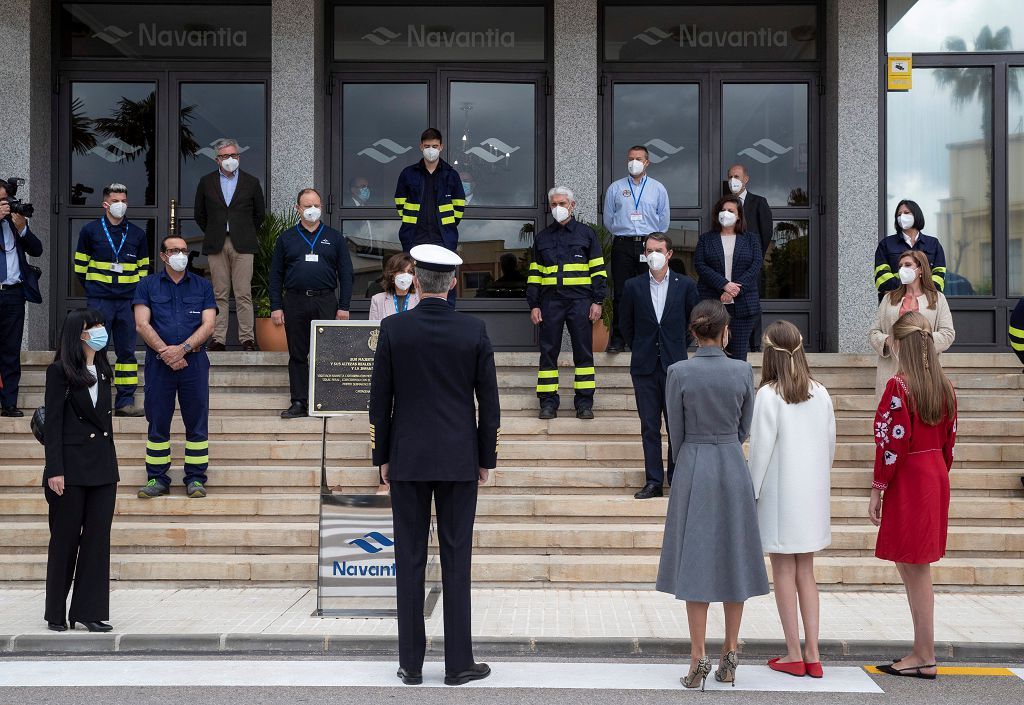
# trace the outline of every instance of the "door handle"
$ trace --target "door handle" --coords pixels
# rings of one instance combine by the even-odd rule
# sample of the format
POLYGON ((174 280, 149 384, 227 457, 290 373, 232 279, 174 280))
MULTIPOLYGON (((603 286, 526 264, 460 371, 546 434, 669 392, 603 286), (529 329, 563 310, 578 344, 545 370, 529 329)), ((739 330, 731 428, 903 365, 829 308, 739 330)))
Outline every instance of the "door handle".
POLYGON ((169 214, 169 235, 178 235, 177 225, 178 226, 176 210, 177 210, 177 203, 176 199, 170 199, 169 214))

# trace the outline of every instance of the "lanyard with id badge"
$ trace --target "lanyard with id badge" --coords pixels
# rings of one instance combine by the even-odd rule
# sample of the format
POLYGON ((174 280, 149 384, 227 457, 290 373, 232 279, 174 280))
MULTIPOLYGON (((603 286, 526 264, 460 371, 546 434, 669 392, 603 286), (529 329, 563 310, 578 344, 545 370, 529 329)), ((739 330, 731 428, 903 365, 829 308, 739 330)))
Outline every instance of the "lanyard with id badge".
POLYGON ((313 252, 315 248, 318 239, 324 227, 322 222, 319 228, 314 235, 312 241, 306 238, 301 225, 296 225, 296 229, 302 238, 310 248, 310 253, 305 255, 305 262, 319 262, 319 256, 313 252))
MULTIPOLYGON (((641 182, 639 193, 634 192, 632 179, 628 179, 630 194, 633 200, 634 208, 630 213, 630 221, 635 227, 638 223, 642 223, 644 219, 643 213, 640 211, 639 206, 648 178, 646 175, 641 182)), ((639 259, 640 262, 646 263, 647 259, 645 253, 641 252, 639 259)))
POLYGON ((119 245, 115 248, 113 241, 108 229, 105 216, 100 219, 102 227, 114 256, 114 261, 110 267, 110 271, 114 273, 120 274, 124 272, 124 267, 119 261, 119 255, 125 243, 127 235, 127 223, 124 224, 124 230, 119 245))

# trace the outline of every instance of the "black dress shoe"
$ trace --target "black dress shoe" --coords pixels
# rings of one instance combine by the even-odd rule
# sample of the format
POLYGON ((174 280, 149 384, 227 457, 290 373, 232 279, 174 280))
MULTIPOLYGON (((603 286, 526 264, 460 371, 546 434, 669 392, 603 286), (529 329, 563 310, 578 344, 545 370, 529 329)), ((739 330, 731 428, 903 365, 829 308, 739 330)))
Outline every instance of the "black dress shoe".
POLYGON ((241 343, 242 350, 248 352, 256 351, 257 349, 255 342, 251 340, 246 340, 241 343))
POLYGON ((405 685, 422 685, 423 680, 421 671, 412 671, 403 667, 398 669, 397 676, 402 680, 405 685))
POLYGON ((63 632, 67 630, 67 624, 63 622, 57 623, 48 622, 48 629, 52 631, 59 632, 63 632))
POLYGON ((7 417, 19 418, 24 416, 24 412, 16 407, 4 407, 0 412, 0 416, 7 417))
POLYGON ((554 406, 546 405, 541 407, 538 418, 542 420, 549 420, 557 418, 557 410, 554 406))
POLYGON ((446 673, 444 681, 445 685, 461 685, 474 680, 479 680, 488 677, 492 671, 486 663, 476 663, 468 669, 454 674, 450 674, 446 673))
POLYGON ((634 494, 634 498, 639 499, 647 499, 655 497, 663 497, 663 491, 662 486, 652 483, 647 483, 643 488, 634 494))
POLYGON ((308 412, 306 406, 300 402, 293 402, 289 408, 281 412, 280 417, 286 419, 299 418, 308 416, 308 412))
POLYGON ((611 354, 615 354, 620 353, 624 351, 624 344, 617 342, 610 342, 606 348, 605 352, 611 354))
MULTIPOLYGON (((82 624, 86 627, 89 632, 109 632, 114 628, 109 624, 99 621, 83 621, 82 624)), ((70 628, 75 630, 76 621, 72 620, 70 623, 70 628)))
POLYGON ((576 418, 585 420, 589 420, 594 419, 594 414, 591 408, 581 408, 576 410, 576 418))
POLYGON ((218 352, 226 350, 226 346, 221 342, 213 340, 207 344, 207 350, 211 352, 218 352))

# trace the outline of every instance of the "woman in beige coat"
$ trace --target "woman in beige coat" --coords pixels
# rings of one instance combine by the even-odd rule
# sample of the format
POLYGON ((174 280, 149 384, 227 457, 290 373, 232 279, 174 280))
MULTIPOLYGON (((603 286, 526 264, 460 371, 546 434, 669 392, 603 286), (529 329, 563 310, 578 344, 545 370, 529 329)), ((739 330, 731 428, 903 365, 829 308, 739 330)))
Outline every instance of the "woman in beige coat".
POLYGON ((942 353, 954 343, 955 335, 952 316, 946 298, 936 288, 927 259, 923 252, 916 250, 908 250, 902 254, 899 260, 899 274, 901 285, 883 297, 879 305, 874 325, 869 334, 870 343, 879 356, 877 365, 875 389, 877 401, 883 392, 889 379, 897 373, 898 363, 892 352, 891 343, 892 328, 898 318, 909 311, 917 311, 927 319, 932 328, 936 352, 942 353))

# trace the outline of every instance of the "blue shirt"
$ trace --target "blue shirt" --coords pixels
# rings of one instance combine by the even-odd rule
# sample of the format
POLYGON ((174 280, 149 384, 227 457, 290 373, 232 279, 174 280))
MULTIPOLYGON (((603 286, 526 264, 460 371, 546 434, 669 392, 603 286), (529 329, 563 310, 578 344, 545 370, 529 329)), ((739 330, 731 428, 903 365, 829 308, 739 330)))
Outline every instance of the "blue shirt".
POLYGON ((655 179, 645 176, 639 185, 633 182, 633 178, 628 176, 612 183, 607 190, 604 203, 603 221, 606 228, 615 236, 642 236, 654 233, 664 233, 668 231, 670 223, 670 206, 667 192, 663 185, 655 179), (639 212, 640 216, 638 220, 634 220, 632 216, 633 212, 639 212))
POLYGON ((131 299, 137 283, 150 273, 149 245, 146 233, 139 227, 125 219, 115 226, 105 216, 85 224, 80 231, 74 257, 74 269, 83 284, 88 298, 131 299), (110 267, 115 263, 120 264, 120 273, 110 267))
MULTIPOLYGON (((3 254, 5 261, 5 265, 4 270, 6 274, 0 284, 15 284, 22 281, 20 266, 16 244, 15 234, 8 221, 5 219, 0 222, 0 234, 2 234, 3 254)), ((24 236, 28 229, 27 224, 18 236, 24 236)))
MULTIPOLYGON (((175 285, 164 269, 141 280, 136 287, 133 305, 146 305, 151 311, 151 324, 162 340, 169 345, 180 345, 201 326, 203 310, 216 308, 212 286, 208 280, 186 271, 182 280, 175 285)), ((150 348, 146 354, 156 354, 150 348)))
MULTIPOLYGON (((238 171, 236 170, 230 177, 225 175, 222 171, 218 170, 222 194, 226 205, 230 206, 238 183, 238 171)), ((230 231, 229 223, 225 220, 225 229, 230 231)))

